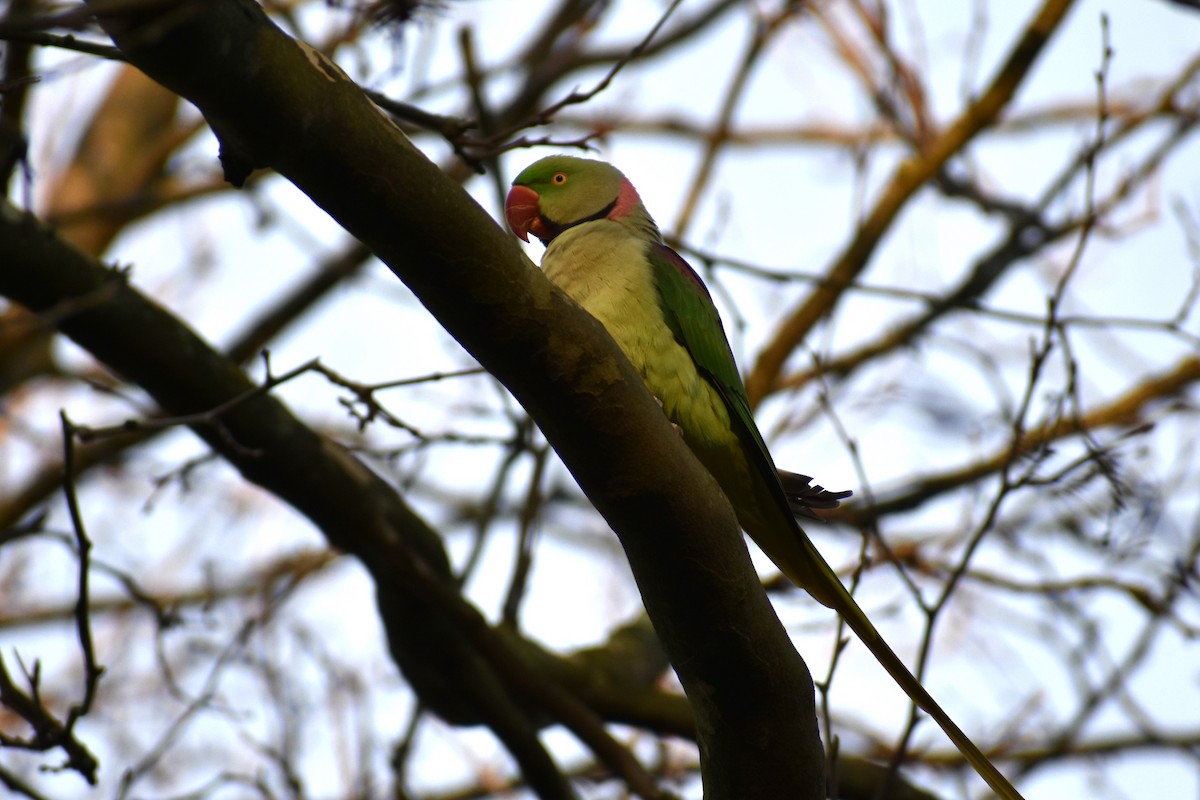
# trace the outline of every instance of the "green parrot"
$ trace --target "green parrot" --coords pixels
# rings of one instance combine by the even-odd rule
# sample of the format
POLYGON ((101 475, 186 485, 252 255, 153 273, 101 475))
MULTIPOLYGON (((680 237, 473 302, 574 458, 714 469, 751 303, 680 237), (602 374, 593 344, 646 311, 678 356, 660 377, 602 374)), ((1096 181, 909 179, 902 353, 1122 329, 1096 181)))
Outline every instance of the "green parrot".
POLYGON ((1019 794, 949 717, 889 647, 798 524, 796 515, 818 518, 812 509, 832 508, 851 492, 831 492, 812 484, 810 477, 777 470, 755 423, 738 369, 716 308, 704 284, 682 257, 664 243, 658 228, 630 181, 619 170, 603 162, 562 155, 542 158, 517 175, 504 209, 509 226, 525 242, 531 232, 547 247, 541 264, 545 275, 607 328, 691 449, 724 490, 742 527, 791 581, 837 612, 911 699, 932 716, 985 781, 1004 799, 1018 800, 1019 794))

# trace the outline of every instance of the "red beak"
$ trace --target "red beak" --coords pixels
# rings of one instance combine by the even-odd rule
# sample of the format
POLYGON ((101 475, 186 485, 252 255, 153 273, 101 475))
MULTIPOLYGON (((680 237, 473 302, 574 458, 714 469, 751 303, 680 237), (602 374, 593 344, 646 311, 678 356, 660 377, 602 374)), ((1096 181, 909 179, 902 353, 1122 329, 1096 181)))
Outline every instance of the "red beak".
POLYGON ((540 198, 536 192, 528 187, 518 185, 513 187, 508 195, 505 206, 506 219, 510 227, 516 235, 524 241, 529 241, 528 236, 530 232, 544 241, 549 232, 541 218, 539 203, 540 198))

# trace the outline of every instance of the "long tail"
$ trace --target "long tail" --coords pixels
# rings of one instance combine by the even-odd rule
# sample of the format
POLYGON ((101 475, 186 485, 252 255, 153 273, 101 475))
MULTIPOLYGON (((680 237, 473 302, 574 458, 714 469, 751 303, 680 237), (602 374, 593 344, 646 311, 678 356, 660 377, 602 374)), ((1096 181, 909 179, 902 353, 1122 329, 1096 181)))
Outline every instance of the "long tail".
POLYGON ((1024 800, 1019 793, 929 694, 884 640, 796 521, 795 513, 815 518, 812 509, 832 508, 850 492, 831 492, 813 484, 808 476, 777 470, 753 419, 746 396, 737 386, 709 374, 710 385, 719 393, 729 414, 729 422, 741 446, 707 443, 702 437, 688 442, 731 500, 744 529, 795 584, 807 590, 814 598, 837 612, 912 701, 930 715, 989 786, 1004 800, 1024 800))
POLYGON ((798 537, 803 543, 807 563, 777 564, 792 581, 809 592, 820 602, 836 611, 910 699, 935 721, 980 776, 1003 800, 1023 800, 1021 795, 933 698, 886 642, 799 526, 794 523, 798 537))

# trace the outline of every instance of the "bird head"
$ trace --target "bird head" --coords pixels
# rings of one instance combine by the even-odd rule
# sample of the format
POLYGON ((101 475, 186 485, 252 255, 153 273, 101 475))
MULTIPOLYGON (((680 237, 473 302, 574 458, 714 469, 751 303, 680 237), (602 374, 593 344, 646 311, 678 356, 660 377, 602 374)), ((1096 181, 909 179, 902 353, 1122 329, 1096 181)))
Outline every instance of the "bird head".
POLYGON ((563 155, 545 157, 530 165, 517 176, 505 204, 506 219, 514 233, 526 242, 530 233, 546 244, 566 229, 592 220, 605 219, 619 220, 639 210, 644 213, 639 196, 633 186, 621 172, 607 163, 563 155))

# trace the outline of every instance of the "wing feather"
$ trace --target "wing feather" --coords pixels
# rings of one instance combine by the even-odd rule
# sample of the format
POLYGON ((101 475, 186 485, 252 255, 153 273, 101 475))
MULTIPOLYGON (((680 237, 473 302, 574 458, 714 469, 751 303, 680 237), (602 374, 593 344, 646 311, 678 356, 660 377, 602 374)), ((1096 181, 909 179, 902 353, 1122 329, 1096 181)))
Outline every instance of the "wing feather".
POLYGON ((753 418, 748 399, 718 312, 707 289, 696 273, 678 253, 664 243, 650 243, 648 252, 667 322, 679 342, 690 354, 699 372, 717 391, 725 406, 735 433, 742 443, 752 465, 774 487, 776 500, 792 514, 818 519, 812 509, 831 509, 852 492, 832 492, 811 484, 811 478, 777 469, 753 418))

